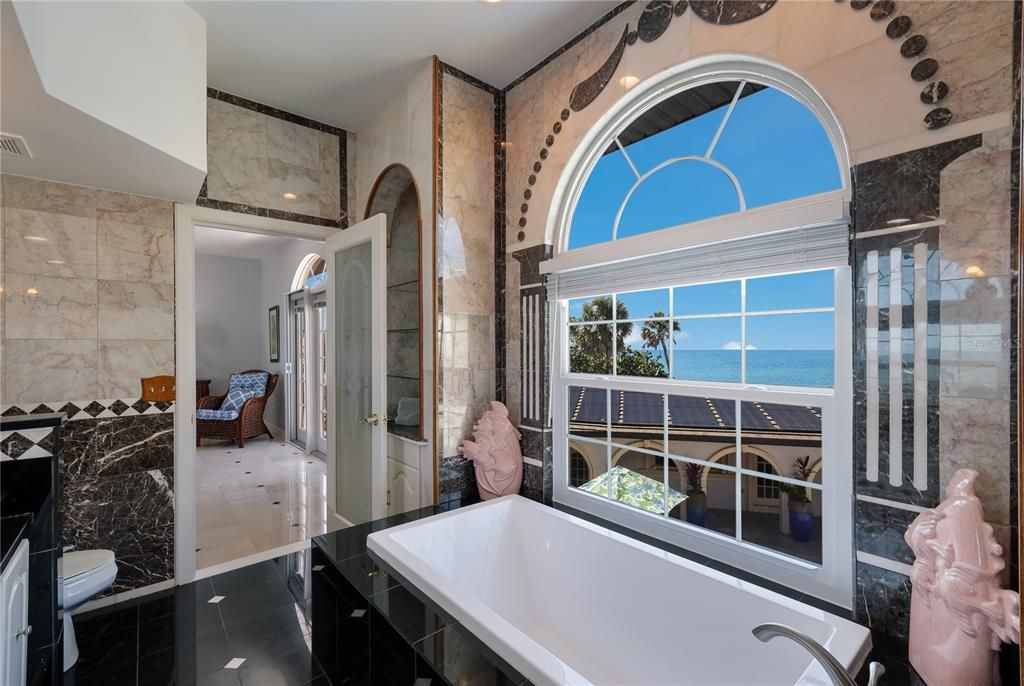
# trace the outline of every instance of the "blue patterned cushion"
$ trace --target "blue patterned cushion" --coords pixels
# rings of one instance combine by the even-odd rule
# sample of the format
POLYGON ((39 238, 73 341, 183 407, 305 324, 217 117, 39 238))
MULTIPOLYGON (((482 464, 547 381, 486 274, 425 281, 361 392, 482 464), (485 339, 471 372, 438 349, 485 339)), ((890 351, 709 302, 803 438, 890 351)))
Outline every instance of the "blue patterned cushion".
POLYGON ((237 419, 239 415, 238 410, 225 410, 221 409, 217 410, 211 409, 200 409, 196 411, 196 418, 204 420, 232 421, 237 419))
POLYGON ((254 389, 242 389, 236 388, 228 392, 221 404, 220 411, 233 411, 237 414, 240 410, 243 404, 248 400, 259 395, 254 389))
POLYGON ((248 390, 255 391, 254 395, 249 397, 261 397, 265 394, 267 382, 269 378, 269 374, 265 372, 255 372, 257 373, 239 374, 231 374, 229 377, 229 383, 228 387, 229 393, 234 390, 248 390))

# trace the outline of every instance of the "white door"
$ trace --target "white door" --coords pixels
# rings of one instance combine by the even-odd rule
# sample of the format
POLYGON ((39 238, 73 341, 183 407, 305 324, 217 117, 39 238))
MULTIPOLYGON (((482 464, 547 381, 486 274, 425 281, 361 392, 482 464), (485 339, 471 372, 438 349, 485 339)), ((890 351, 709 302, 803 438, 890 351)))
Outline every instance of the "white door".
POLYGON ((27 540, 22 540, 0 578, 0 596, 3 600, 3 610, 0 616, 0 684, 14 686, 22 686, 26 683, 27 667, 27 651, 28 637, 31 630, 28 626, 28 596, 29 546, 27 540))
POLYGON ((328 469, 328 498, 337 513, 348 522, 356 524, 385 516, 387 507, 386 406, 386 220, 382 213, 337 233, 326 240, 329 271, 332 275, 327 289, 328 359, 328 404, 329 412, 328 469))

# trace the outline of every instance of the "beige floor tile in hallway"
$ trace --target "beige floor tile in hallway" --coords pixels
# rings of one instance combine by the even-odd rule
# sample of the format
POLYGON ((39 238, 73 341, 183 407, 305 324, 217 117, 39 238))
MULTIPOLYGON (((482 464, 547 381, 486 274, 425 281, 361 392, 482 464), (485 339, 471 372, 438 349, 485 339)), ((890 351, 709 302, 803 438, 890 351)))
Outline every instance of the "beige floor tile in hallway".
POLYGON ((326 463, 316 455, 306 455, 299 449, 280 440, 257 439, 250 441, 241 450, 234 443, 207 441, 196 452, 197 551, 198 567, 203 568, 306 539, 341 527, 326 500, 326 463))

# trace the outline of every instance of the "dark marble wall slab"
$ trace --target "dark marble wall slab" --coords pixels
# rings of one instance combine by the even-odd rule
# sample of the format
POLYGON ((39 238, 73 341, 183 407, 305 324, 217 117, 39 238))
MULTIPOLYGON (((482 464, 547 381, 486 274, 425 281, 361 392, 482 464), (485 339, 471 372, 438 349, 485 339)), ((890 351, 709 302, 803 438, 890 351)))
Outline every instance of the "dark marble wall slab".
POLYGON ((61 469, 63 486, 60 506, 64 524, 64 545, 78 549, 105 548, 114 551, 119 574, 109 593, 120 592, 168 580, 173 577, 174 528, 173 435, 173 414, 78 420, 66 423, 61 469))

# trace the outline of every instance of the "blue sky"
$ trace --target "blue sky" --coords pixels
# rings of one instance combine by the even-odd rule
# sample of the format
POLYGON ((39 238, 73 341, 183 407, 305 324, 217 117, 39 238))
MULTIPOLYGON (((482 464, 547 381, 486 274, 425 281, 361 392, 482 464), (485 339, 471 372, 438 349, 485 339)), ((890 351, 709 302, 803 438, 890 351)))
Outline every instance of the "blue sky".
MULTIPOLYGON (((841 183, 830 141, 814 115, 790 96, 769 88, 739 100, 710 158, 727 166, 740 181, 748 209, 839 188, 841 183)), ((705 163, 684 160, 656 172, 637 188, 622 214, 619 238, 739 211, 736 190, 723 172, 705 163)), ((570 249, 610 241, 616 211, 637 178, 620 151, 602 157, 588 180, 575 210, 569 244, 570 249)), ((747 316, 748 345, 767 350, 827 350, 833 347, 832 313, 805 313, 782 315, 747 316)), ((747 312, 829 307, 833 306, 832 273, 827 271, 748 280, 747 312)), ((665 160, 680 156, 704 155, 727 109, 722 107, 626 147, 640 175, 665 160)), ((740 283, 736 281, 676 288, 673 315, 684 316, 736 313, 740 312, 740 283)), ((707 350, 739 347, 740 317, 682 320, 683 333, 675 335, 677 349, 707 350)), ((640 318, 658 311, 668 312, 668 289, 621 295, 632 317, 640 318)), ((570 302, 570 315, 578 315, 580 302, 570 302)))

